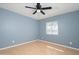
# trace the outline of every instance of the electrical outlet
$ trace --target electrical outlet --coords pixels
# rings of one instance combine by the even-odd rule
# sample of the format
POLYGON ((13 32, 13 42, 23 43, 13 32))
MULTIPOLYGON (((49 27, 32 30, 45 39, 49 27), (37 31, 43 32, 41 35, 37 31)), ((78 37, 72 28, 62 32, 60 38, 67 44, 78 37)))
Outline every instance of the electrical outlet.
POLYGON ((14 39, 13 41, 12 39, 12 43, 15 43, 14 39))
POLYGON ((70 45, 72 45, 72 42, 69 42, 70 45))

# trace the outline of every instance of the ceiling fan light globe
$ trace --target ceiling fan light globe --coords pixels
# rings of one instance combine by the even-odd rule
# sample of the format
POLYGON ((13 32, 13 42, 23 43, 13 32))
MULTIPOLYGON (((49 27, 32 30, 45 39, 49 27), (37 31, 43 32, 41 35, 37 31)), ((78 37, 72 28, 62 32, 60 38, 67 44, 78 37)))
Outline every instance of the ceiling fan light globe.
POLYGON ((37 10, 37 12, 40 12, 40 10, 37 10))

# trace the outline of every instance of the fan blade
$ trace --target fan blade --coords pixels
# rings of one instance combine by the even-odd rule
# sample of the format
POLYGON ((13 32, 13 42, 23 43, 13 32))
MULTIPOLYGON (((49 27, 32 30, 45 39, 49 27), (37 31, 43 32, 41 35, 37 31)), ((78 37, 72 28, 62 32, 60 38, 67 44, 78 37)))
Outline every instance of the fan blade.
POLYGON ((27 8, 35 9, 37 8, 26 6, 24 7, 27 8))
POLYGON ((41 10, 52 9, 52 7, 51 7, 45 7, 40 9, 43 9, 41 10))
POLYGON ((44 15, 46 14, 41 10, 40 12, 44 15))
POLYGON ((32 13, 34 14, 38 11, 36 10, 36 11, 32 13))

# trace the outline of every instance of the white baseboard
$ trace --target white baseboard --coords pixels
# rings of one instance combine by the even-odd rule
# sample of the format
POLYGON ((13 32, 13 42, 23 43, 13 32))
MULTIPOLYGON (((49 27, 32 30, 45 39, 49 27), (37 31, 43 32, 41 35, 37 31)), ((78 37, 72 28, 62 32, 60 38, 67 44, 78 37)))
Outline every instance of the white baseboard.
POLYGON ((64 45, 51 42, 44 40, 40 40, 39 38, 39 41, 46 42, 47 43, 56 45, 61 46, 66 48, 73 49, 79 51, 79 49, 78 48, 74 48, 69 46, 64 45))
POLYGON ((10 46, 4 48, 0 48, 0 50, 3 50, 15 47, 20 46, 24 44, 26 44, 37 41, 46 42, 47 43, 56 45, 61 46, 67 48, 73 49, 79 51, 79 49, 77 48, 75 48, 67 46, 60 44, 55 43, 44 40, 36 39, 38 40, 33 40, 31 41, 18 44, 10 46))
POLYGON ((10 46, 4 48, 0 48, 0 50, 3 50, 15 47, 20 46, 26 44, 37 41, 38 40, 33 40, 31 41, 22 43, 10 46))

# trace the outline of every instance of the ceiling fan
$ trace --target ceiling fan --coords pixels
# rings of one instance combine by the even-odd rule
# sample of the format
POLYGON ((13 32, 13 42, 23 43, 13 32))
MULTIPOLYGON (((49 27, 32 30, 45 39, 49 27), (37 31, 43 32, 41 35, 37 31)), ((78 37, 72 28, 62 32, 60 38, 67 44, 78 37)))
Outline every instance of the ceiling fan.
POLYGON ((37 2, 36 7, 33 7, 25 6, 25 8, 35 9, 36 10, 32 13, 35 14, 38 12, 40 12, 44 15, 46 14, 42 11, 45 10, 52 9, 52 7, 42 7, 39 2, 38 4, 37 2))

